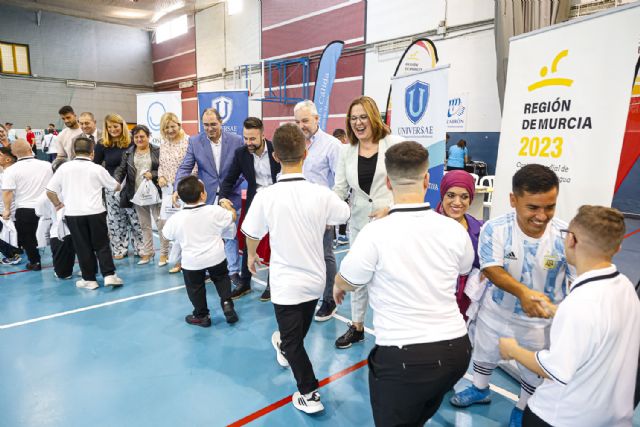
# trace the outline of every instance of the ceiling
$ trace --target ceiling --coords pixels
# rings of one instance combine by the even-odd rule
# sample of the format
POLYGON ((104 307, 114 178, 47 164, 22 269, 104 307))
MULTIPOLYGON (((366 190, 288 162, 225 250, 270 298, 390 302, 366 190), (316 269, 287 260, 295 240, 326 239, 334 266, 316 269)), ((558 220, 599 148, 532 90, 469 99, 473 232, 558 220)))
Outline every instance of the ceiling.
POLYGON ((224 2, 224 0, 0 0, 0 4, 6 4, 36 11, 45 11, 83 18, 137 27, 151 30, 164 21, 173 17, 184 14, 192 14, 215 4, 224 2))

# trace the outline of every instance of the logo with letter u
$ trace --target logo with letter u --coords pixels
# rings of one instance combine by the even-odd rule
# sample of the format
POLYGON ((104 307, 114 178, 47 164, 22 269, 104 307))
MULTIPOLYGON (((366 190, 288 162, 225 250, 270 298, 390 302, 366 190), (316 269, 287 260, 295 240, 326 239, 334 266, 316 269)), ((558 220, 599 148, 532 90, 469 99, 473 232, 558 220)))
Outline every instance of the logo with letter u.
POLYGON ((410 121, 415 125, 423 117, 426 112, 428 104, 430 92, 430 85, 421 81, 416 81, 407 87, 405 93, 405 108, 406 114, 410 121))
POLYGON ((231 118, 233 110, 233 100, 230 98, 224 96, 220 96, 212 100, 211 106, 217 110, 220 115, 221 120, 223 125, 231 118))

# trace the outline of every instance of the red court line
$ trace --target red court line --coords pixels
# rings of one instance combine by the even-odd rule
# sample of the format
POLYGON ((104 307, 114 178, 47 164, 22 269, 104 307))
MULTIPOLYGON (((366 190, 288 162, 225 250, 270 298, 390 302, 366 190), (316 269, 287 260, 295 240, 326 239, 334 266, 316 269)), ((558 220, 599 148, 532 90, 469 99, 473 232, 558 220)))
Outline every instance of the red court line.
MULTIPOLYGON (((264 416, 290 403, 293 395, 289 395, 239 420, 228 425, 227 427, 238 427, 243 426, 264 416)), ((343 370, 324 379, 319 382, 319 387, 322 387, 343 377, 367 365, 367 360, 365 359, 343 370)))
POLYGON ((636 230, 630 233, 629 233, 622 238, 625 239, 635 234, 640 232, 640 228, 636 230))

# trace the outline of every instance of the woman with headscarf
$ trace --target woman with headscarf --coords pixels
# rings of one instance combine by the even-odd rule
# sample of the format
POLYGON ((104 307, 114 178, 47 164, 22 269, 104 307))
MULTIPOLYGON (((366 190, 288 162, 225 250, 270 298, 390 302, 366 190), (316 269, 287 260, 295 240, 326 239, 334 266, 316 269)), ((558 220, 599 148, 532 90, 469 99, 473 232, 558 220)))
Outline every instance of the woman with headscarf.
MULTIPOLYGON (((479 269, 478 242, 482 221, 475 218, 467 213, 475 194, 475 180, 467 171, 455 170, 445 174, 440 185, 441 202, 437 206, 436 211, 459 222, 467 230, 472 242, 475 254, 473 265, 474 268, 479 269)), ((471 302, 469 298, 464 292, 468 276, 459 276, 456 291, 456 298, 461 312, 467 321, 466 313, 471 302)))

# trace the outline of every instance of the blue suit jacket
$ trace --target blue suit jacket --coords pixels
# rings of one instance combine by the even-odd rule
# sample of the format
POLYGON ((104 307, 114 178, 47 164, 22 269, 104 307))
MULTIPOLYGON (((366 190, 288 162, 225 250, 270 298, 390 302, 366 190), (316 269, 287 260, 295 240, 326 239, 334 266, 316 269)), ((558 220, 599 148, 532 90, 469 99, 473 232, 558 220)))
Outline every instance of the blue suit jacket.
MULTIPOLYGON (((228 172, 234 156, 235 150, 244 145, 242 136, 234 134, 223 132, 221 138, 221 148, 220 171, 217 171, 214 160, 210 142, 205 133, 203 132, 197 135, 190 137, 186 154, 177 172, 174 185, 174 191, 176 191, 179 181, 183 178, 191 174, 196 163, 198 167, 198 176, 204 183, 207 194, 207 204, 213 204, 218 190, 228 172)), ((235 184, 228 198, 233 202, 234 206, 241 206, 241 193, 240 186, 243 178, 239 178, 235 184)))

